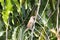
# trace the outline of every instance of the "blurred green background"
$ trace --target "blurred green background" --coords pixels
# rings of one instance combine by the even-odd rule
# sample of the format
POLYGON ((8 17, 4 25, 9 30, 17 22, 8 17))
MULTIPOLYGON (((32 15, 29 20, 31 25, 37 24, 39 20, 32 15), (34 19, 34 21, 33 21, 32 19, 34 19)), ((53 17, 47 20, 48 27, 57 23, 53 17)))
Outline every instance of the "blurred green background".
MULTIPOLYGON (((38 6, 38 4, 39 0, 0 0, 0 40, 57 40, 56 33, 57 33, 56 28, 57 30, 56 26, 57 22, 57 10, 58 12, 57 8, 58 0, 41 0, 41 1, 40 5, 41 3, 39 10, 37 19, 35 24, 35 28, 33 33, 33 37, 31 37, 31 32, 32 34, 31 30, 28 30, 25 34, 24 32, 27 27, 26 26, 31 16, 35 15, 36 13, 35 12, 35 8, 39 7, 38 6)), ((59 23, 59 27, 60 25, 60 13, 58 17, 59 17, 58 21, 59 19, 58 25, 59 23)), ((60 9, 60 6, 59 7, 60 9)))

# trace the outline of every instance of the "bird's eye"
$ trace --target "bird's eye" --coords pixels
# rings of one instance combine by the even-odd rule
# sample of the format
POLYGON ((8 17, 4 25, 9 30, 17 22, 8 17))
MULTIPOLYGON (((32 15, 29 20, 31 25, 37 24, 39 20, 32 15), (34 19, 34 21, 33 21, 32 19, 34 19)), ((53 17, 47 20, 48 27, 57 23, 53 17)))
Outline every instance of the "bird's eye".
POLYGON ((36 19, 34 18, 33 18, 34 20, 36 19))

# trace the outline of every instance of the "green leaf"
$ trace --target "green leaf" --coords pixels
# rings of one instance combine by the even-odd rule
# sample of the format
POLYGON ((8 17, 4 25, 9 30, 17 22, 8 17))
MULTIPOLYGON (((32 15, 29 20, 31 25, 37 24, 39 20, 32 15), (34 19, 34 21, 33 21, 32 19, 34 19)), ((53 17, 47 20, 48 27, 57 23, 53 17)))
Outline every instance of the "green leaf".
POLYGON ((0 38, 4 33, 4 31, 0 31, 0 38))
POLYGON ((12 36, 12 40, 17 40, 16 36, 18 27, 16 27, 13 32, 12 36))

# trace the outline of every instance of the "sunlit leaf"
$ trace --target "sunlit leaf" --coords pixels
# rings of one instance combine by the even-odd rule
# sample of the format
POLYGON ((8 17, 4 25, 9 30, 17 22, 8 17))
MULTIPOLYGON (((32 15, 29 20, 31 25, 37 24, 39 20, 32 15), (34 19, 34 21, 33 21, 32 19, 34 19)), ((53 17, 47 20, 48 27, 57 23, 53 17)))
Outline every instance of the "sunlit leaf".
POLYGON ((49 30, 56 35, 57 33, 55 29, 54 28, 52 29, 49 30))
POLYGON ((4 33, 4 31, 0 31, 0 38, 4 33))
POLYGON ((13 32, 12 36, 12 40, 17 40, 16 36, 18 27, 16 27, 13 32))

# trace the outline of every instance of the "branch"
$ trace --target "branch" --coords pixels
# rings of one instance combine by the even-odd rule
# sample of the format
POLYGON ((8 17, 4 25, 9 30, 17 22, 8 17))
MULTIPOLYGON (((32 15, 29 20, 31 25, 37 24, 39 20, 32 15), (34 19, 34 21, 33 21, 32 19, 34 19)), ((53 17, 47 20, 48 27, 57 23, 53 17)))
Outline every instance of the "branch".
POLYGON ((6 28, 6 40, 8 40, 8 25, 6 28))
POLYGON ((56 37, 57 35, 57 40, 60 40, 59 28, 58 25, 59 19, 58 21, 59 17, 58 14, 59 16, 59 0, 57 0, 57 23, 56 24, 57 32, 56 37))
POLYGON ((57 35, 59 30, 58 29, 58 21, 59 9, 59 0, 58 0, 57 5, 57 24, 56 22, 57 33, 57 35))
POLYGON ((41 2, 41 0, 39 0, 37 9, 35 17, 35 20, 34 25, 32 29, 31 36, 31 40, 33 40, 33 35, 35 27, 35 23, 38 15, 41 2))

